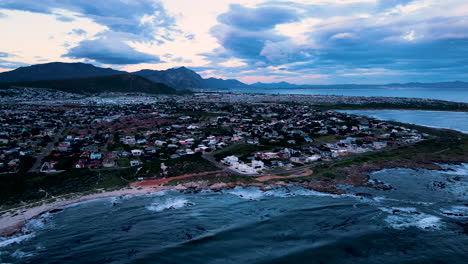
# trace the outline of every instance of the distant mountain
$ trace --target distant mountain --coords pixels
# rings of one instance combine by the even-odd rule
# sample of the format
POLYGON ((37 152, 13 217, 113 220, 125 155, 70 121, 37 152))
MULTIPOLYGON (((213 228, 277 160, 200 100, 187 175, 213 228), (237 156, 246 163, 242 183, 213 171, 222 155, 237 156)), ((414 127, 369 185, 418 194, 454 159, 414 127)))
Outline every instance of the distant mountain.
POLYGON ((163 83, 176 89, 218 89, 241 88, 246 88, 250 86, 234 79, 228 79, 228 80, 213 78, 203 79, 200 75, 193 71, 185 67, 181 67, 161 71, 153 70, 143 70, 133 73, 133 74, 141 76, 153 81, 163 83))
MULTIPOLYGON (((427 83, 396 83, 380 85, 339 84, 333 85, 299 85, 286 82, 268 83, 257 82, 250 86, 235 79, 226 79, 209 78, 205 79, 195 72, 185 67, 181 67, 161 71, 155 70, 143 70, 133 73, 133 74, 144 78, 155 83, 164 84, 178 90, 223 90, 248 88, 271 89, 292 89, 297 88, 308 89, 349 89, 357 87, 371 89, 408 88, 468 88, 468 83, 459 81, 451 82, 427 83)), ((4 83, 33 82, 40 85, 44 84, 36 81, 55 80, 60 80, 59 83, 64 84, 66 79, 72 79, 87 83, 89 87, 94 87, 91 84, 93 78, 86 81, 80 80, 92 77, 100 77, 121 75, 121 77, 108 79, 115 81, 119 80, 123 81, 124 77, 130 78, 129 73, 108 68, 101 68, 90 64, 80 63, 71 63, 53 62, 51 63, 41 64, 25 67, 21 67, 12 71, 0 73, 0 83, 4 83)), ((156 85, 143 84, 145 81, 140 80, 142 89, 146 90, 150 86, 156 85)), ((122 82, 120 88, 125 90, 122 82)), ((46 82, 49 86, 54 83, 46 82)), ((98 78, 95 80, 101 82, 102 80, 98 78)), ((108 87, 104 89, 112 89, 108 87)))
POLYGON ((250 87, 257 88, 276 88, 280 89, 291 88, 298 88, 304 86, 302 85, 293 84, 286 82, 268 83, 258 82, 257 83, 251 84, 250 87))
POLYGON ((209 78, 203 80, 203 88, 206 89, 219 89, 240 88, 249 88, 249 85, 246 84, 234 79, 227 79, 227 80, 215 78, 209 78))
POLYGON ((45 80, 24 82, 0 83, 0 88, 19 87, 46 88, 54 89, 74 93, 88 93, 90 94, 106 92, 131 92, 138 93, 161 94, 174 94, 179 92, 164 84, 153 82, 140 76, 139 76, 126 73, 118 75, 82 78, 76 79, 50 80, 45 80))
POLYGON ((124 72, 108 68, 101 68, 90 64, 80 63, 71 63, 54 62, 50 63, 34 65, 26 67, 21 67, 12 71, 0 73, 0 82, 22 82, 44 80, 53 80, 72 79, 102 76, 109 76, 123 74, 124 72))
POLYGON ((383 85, 382 85, 378 87, 385 88, 436 88, 468 88, 468 82, 456 81, 452 81, 454 82, 447 82, 427 83, 422 83, 416 82, 400 84, 402 83, 395 83, 383 85))
POLYGON ((163 83, 176 89, 198 89, 203 88, 203 81, 202 77, 195 72, 184 67, 174 68, 166 70, 161 71, 153 70, 143 70, 132 73, 135 75, 141 76, 146 78, 154 82, 163 83))
POLYGON ((306 85, 308 84, 301 85, 293 84, 285 82, 273 83, 263 83, 259 82, 250 85, 251 88, 272 89, 292 89, 296 88, 307 89, 307 88, 314 89, 351 89, 355 88, 378 89, 413 88, 464 88, 468 88, 468 82, 455 81, 453 82, 425 83, 420 83, 416 82, 410 83, 403 83, 381 84, 343 84, 321 85, 306 85))

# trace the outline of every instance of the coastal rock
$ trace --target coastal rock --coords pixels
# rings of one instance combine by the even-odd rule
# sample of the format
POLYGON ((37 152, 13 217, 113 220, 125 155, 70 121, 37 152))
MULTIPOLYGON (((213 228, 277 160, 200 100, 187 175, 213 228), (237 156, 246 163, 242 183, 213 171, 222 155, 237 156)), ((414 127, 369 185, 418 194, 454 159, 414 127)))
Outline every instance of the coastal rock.
POLYGON ((57 213, 63 211, 63 209, 62 209, 56 208, 58 209, 53 209, 48 212, 50 213, 57 213))
POLYGON ((218 192, 222 190, 222 189, 226 189, 228 186, 228 184, 224 183, 218 183, 211 185, 209 188, 210 190, 218 192))
POLYGON ((363 197, 371 197, 374 195, 367 193, 357 193, 354 195, 358 196, 363 197))

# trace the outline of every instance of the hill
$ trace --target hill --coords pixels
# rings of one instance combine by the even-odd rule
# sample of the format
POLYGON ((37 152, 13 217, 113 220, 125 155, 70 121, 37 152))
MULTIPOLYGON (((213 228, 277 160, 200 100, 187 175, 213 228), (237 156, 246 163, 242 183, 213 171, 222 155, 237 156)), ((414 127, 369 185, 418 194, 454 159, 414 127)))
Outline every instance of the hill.
POLYGON ((167 85, 176 89, 198 89, 203 88, 203 81, 202 77, 195 72, 184 67, 174 68, 166 70, 161 71, 153 70, 143 70, 132 73, 135 75, 141 76, 155 82, 159 83, 163 83, 167 85))
POLYGON ((51 80, 74 79, 90 77, 119 75, 127 72, 118 71, 110 68, 101 68, 90 64, 80 63, 73 63, 51 62, 53 63, 39 64, 26 67, 21 67, 12 71, 0 73, 0 82, 23 82, 45 80, 51 80))
MULTIPOLYGON (((468 89, 468 82, 457 81, 453 82, 425 83, 419 83, 415 82, 411 83, 371 84, 362 85, 356 84, 313 85, 302 84, 300 85, 286 82, 268 83, 259 82, 249 85, 241 82, 235 79, 203 78, 195 72, 185 67, 162 70, 142 70, 132 73, 135 75, 140 76, 156 83, 161 83, 178 90, 200 90, 204 89, 213 90, 224 90, 244 88, 275 89, 292 89, 297 88, 308 89, 348 89, 357 87, 371 89, 410 88, 432 88, 436 89, 453 88, 468 89)), ((53 62, 51 63, 41 64, 25 67, 21 67, 12 71, 0 73, 0 83, 37 82, 35 81, 56 80, 79 79, 97 77, 123 75, 129 73, 108 68, 97 67, 91 64, 81 63, 73 63, 53 62)), ((142 85, 146 87, 149 85, 142 85)))
POLYGON ((163 83, 176 89, 218 89, 241 88, 247 88, 250 86, 237 80, 233 79, 224 80, 224 79, 213 78, 203 79, 200 75, 193 71, 185 67, 181 67, 161 71, 153 70, 143 70, 133 73, 133 74, 141 76, 155 82, 163 83))
POLYGON ((2 83, 0 84, 0 88, 19 87, 46 88, 54 89, 74 93, 78 93, 82 94, 87 93, 92 94, 106 92, 131 92, 138 93, 161 94, 174 94, 179 92, 165 84, 155 83, 142 77, 126 73, 118 75, 82 78, 76 79, 50 80, 46 80, 26 82, 2 83))
POLYGON ((227 79, 227 80, 215 78, 209 78, 203 80, 203 88, 206 89, 219 89, 240 88, 247 88, 250 86, 246 84, 239 81, 235 79, 227 79))

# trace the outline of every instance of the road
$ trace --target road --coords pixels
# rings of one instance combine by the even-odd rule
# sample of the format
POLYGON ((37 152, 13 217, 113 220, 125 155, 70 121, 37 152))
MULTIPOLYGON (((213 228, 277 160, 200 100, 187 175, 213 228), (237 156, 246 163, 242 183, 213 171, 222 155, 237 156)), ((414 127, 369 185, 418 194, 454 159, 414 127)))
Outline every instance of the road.
POLYGON ((31 168, 28 172, 33 172, 37 170, 42 163, 42 161, 45 157, 49 155, 52 150, 53 150, 55 143, 57 143, 60 138, 67 127, 63 127, 57 132, 53 139, 46 147, 44 151, 40 154, 31 168))

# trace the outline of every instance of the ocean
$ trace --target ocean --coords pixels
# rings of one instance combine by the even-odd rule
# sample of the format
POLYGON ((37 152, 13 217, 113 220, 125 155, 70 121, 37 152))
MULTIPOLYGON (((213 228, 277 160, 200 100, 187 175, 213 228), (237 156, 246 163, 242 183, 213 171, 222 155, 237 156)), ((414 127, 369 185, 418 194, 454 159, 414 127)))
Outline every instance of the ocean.
POLYGON ((468 249, 468 164, 445 166, 446 171, 399 169, 388 169, 372 173, 370 177, 391 185, 395 189, 386 191, 369 188, 344 187, 350 195, 331 195, 294 187, 285 188, 264 192, 257 188, 238 188, 221 192, 207 191, 195 194, 170 191, 141 196, 97 200, 69 207, 58 213, 45 215, 29 223, 26 228, 29 234, 0 239, 0 262, 5 263, 249 263, 466 263, 468 249))
MULTIPOLYGON (((289 89, 270 89, 254 88, 256 89, 248 88, 240 88, 238 89, 230 89, 229 92, 253 93, 268 94, 296 94, 319 95, 330 95, 353 96, 372 96, 395 97, 422 98, 436 99, 459 102, 468 102, 468 89, 458 88, 443 88, 439 89, 431 88, 391 88, 379 89, 357 88, 335 89, 320 89, 306 88, 295 89, 297 88, 289 89)), ((220 92, 226 92, 226 90, 220 90, 220 92)))
POLYGON ((399 110, 340 110, 337 112, 345 112, 351 114, 370 116, 382 120, 386 120, 419 125, 438 128, 446 128, 459 131, 464 133, 468 133, 468 112, 456 112, 434 111, 399 110))

